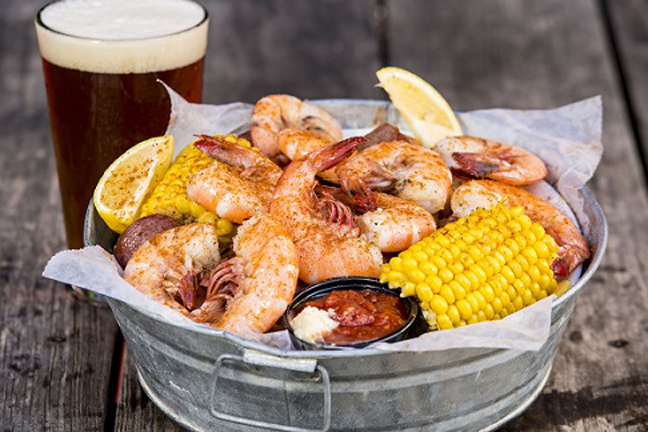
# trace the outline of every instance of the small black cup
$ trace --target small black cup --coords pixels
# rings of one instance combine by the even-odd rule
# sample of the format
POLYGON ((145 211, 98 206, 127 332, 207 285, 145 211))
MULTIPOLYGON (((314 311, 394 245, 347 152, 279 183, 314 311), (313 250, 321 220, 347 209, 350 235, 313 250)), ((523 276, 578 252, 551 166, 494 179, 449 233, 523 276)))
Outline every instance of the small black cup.
POLYGON ((419 310, 419 305, 413 297, 400 298, 399 294, 387 288, 387 284, 381 284, 378 279, 363 277, 343 277, 327 280, 311 286, 296 296, 288 307, 283 317, 283 322, 295 347, 301 350, 345 350, 363 348, 371 344, 379 342, 394 342, 406 339, 416 320, 419 310), (307 302, 324 296, 335 290, 353 290, 358 291, 367 289, 389 294, 399 298, 407 308, 408 316, 403 326, 387 336, 372 340, 343 345, 304 341, 295 336, 289 317, 295 309, 307 302))

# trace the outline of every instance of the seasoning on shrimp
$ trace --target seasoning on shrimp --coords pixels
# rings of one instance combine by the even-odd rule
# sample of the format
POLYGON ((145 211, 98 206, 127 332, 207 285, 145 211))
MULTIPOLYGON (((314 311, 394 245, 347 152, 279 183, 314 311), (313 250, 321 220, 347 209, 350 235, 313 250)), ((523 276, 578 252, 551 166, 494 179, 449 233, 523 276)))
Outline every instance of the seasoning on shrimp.
MULTIPOLYGON (((353 223, 331 223, 330 214, 325 213, 314 191, 317 184, 316 174, 332 167, 350 155, 364 139, 355 137, 311 153, 302 161, 295 161, 288 165, 276 187, 270 211, 282 220, 296 245, 299 257, 299 276, 305 282, 311 284, 335 277, 352 276, 363 276, 376 277, 379 273, 382 262, 382 255, 379 249, 365 238, 353 223)), ((343 217, 335 220, 339 222, 349 220, 343 217)))
POLYGON ((349 178, 359 177, 370 189, 392 193, 398 197, 418 203, 430 212, 435 213, 444 208, 449 197, 452 177, 449 169, 443 160, 437 153, 422 146, 403 141, 393 141, 375 145, 362 151, 339 166, 336 171, 343 187, 349 189, 345 182, 349 178))
POLYGON ((469 136, 459 136, 445 139, 437 143, 434 148, 439 152, 449 166, 460 175, 471 177, 483 177, 509 184, 519 186, 532 184, 546 177, 547 171, 545 164, 540 158, 521 148, 491 140, 469 136))
POLYGON ((269 159, 259 152, 230 142, 223 139, 203 135, 193 145, 203 152, 222 163, 213 163, 192 177, 187 187, 187 195, 194 201, 221 217, 238 223, 258 213, 266 211, 273 194, 274 187, 282 173, 281 169, 269 159))
POLYGON ((329 113, 313 104, 303 101, 293 96, 282 94, 266 96, 259 100, 254 107, 251 122, 251 133, 253 144, 261 150, 265 155, 274 160, 277 156, 281 155, 281 150, 278 145, 277 134, 284 129, 295 129, 307 131, 323 139, 329 143, 339 142, 342 138, 342 130, 339 124, 329 113))
POLYGON ((254 216, 241 225, 234 240, 235 256, 221 263, 215 225, 195 223, 162 232, 142 245, 129 261, 124 273, 125 280, 145 294, 195 320, 243 336, 266 331, 279 319, 292 299, 297 284, 298 268, 296 249, 283 225, 270 214, 254 216))
POLYGON ((402 199, 388 194, 370 191, 368 188, 354 187, 356 191, 352 197, 339 188, 327 187, 321 187, 317 190, 324 194, 328 194, 353 209, 355 222, 359 229, 371 243, 379 247, 382 252, 399 252, 406 249, 423 238, 435 231, 436 225, 433 215, 424 208, 414 202, 402 199))

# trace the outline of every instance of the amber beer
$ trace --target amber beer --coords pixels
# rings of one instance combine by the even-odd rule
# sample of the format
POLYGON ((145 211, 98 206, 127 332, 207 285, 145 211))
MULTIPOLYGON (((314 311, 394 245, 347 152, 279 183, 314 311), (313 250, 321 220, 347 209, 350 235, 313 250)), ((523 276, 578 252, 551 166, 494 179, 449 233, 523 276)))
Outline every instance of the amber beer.
POLYGON ((167 126, 170 110, 170 102, 165 89, 157 80, 163 81, 186 99, 193 102, 201 102, 204 57, 206 49, 208 18, 204 7, 187 0, 160 0, 95 2, 88 0, 64 0, 47 5, 37 14, 36 25, 48 98, 51 127, 60 185, 68 245, 72 248, 82 247, 84 214, 97 182, 110 163, 130 147, 144 139, 163 134, 167 126))

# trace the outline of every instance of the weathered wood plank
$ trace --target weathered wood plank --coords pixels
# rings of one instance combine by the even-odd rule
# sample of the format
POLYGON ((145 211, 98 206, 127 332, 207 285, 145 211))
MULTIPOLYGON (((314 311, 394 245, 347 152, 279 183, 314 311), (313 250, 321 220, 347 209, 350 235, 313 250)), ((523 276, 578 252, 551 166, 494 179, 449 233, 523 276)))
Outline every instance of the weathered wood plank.
POLYGON ((17 1, 3 4, 3 13, 0 17, 0 91, 2 98, 0 109, 0 185, 0 296, 3 300, 0 304, 0 431, 66 430, 100 430, 103 425, 112 350, 117 329, 109 310, 78 302, 60 285, 41 278, 40 274, 48 258, 65 246, 62 214, 48 120, 44 85, 32 21, 35 10, 46 1, 17 1))
POLYGON ((206 63, 204 100, 208 103, 239 101, 254 103, 261 97, 273 93, 290 93, 302 98, 334 98, 338 97, 381 98, 381 92, 374 88, 373 72, 378 68, 378 47, 376 41, 373 12, 373 0, 347 2, 340 0, 322 0, 306 2, 295 0, 275 0, 262 2, 251 0, 232 2, 221 0, 211 0, 204 3, 210 14, 209 42, 206 63))
MULTIPOLYGON (((206 62, 204 99, 207 104, 240 101, 253 103, 262 96, 272 93, 289 93, 304 98, 333 98, 337 97, 382 98, 384 92, 374 88, 374 72, 379 68, 378 53, 374 24, 374 0, 347 2, 341 0, 327 1, 274 0, 261 2, 254 0, 236 1, 213 0, 203 1, 211 16, 208 51, 206 62)), ((124 363, 122 390, 117 409, 116 430, 123 431, 141 430, 174 431, 181 429, 163 414, 144 394, 137 381, 132 359, 124 363)))
POLYGON ((182 431, 184 429, 175 423, 168 417, 156 406, 153 403, 144 392, 137 379, 137 374, 133 359, 128 353, 126 348, 122 379, 122 387, 117 408, 118 413, 115 428, 116 432, 144 431, 148 430, 153 431, 182 431))
POLYGON ((556 358, 550 383, 541 397, 527 412, 508 426, 508 430, 551 430, 557 428, 581 430, 648 427, 648 358, 644 355, 648 350, 646 313, 648 306, 647 270, 640 259, 648 253, 648 208, 646 193, 615 72, 607 47, 601 18, 595 1, 471 1, 453 2, 414 0, 389 1, 391 59, 393 64, 409 68, 431 81, 448 99, 455 108, 461 110, 491 107, 538 108, 557 106, 597 94, 603 94, 605 110, 604 129, 605 155, 596 176, 590 184, 606 213, 610 229, 610 242, 602 268, 582 294, 556 358))
MULTIPOLYGON (((648 5, 645 1, 637 0, 611 1, 602 0, 603 10, 609 14, 609 21, 611 25, 611 32, 618 55, 622 81, 626 88, 629 106, 632 111, 632 119, 634 123, 635 131, 643 149, 645 159, 648 154, 648 80, 645 75, 648 70, 648 28, 646 24, 648 20, 648 5)), ((644 159, 644 170, 648 169, 648 161, 644 159)))

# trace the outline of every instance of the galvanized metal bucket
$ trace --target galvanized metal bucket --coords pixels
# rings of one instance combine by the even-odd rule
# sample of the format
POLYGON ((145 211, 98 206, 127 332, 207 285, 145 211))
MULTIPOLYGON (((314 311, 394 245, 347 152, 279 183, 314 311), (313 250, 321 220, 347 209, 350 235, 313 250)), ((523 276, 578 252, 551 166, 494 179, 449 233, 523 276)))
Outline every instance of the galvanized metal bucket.
MULTIPOLYGON (((213 329, 187 330, 160 320, 145 311, 114 300, 108 300, 135 360, 141 385, 157 406, 178 423, 193 431, 230 431, 267 429, 285 431, 354 430, 493 430, 518 415, 532 403, 547 382, 558 344, 576 303, 577 296, 599 266, 607 243, 607 227, 603 213, 590 191, 585 187, 580 193, 591 226, 585 234, 596 252, 578 282, 553 305, 551 332, 548 340, 538 352, 495 349, 453 349, 441 352, 386 352, 373 349, 354 351, 306 351, 284 352, 213 329)), ((318 102, 349 128, 369 127, 383 121, 398 122, 398 114, 387 102, 359 100, 329 100, 318 102)), ((85 244, 99 244, 110 250, 116 238, 91 207, 87 210, 85 244)))

